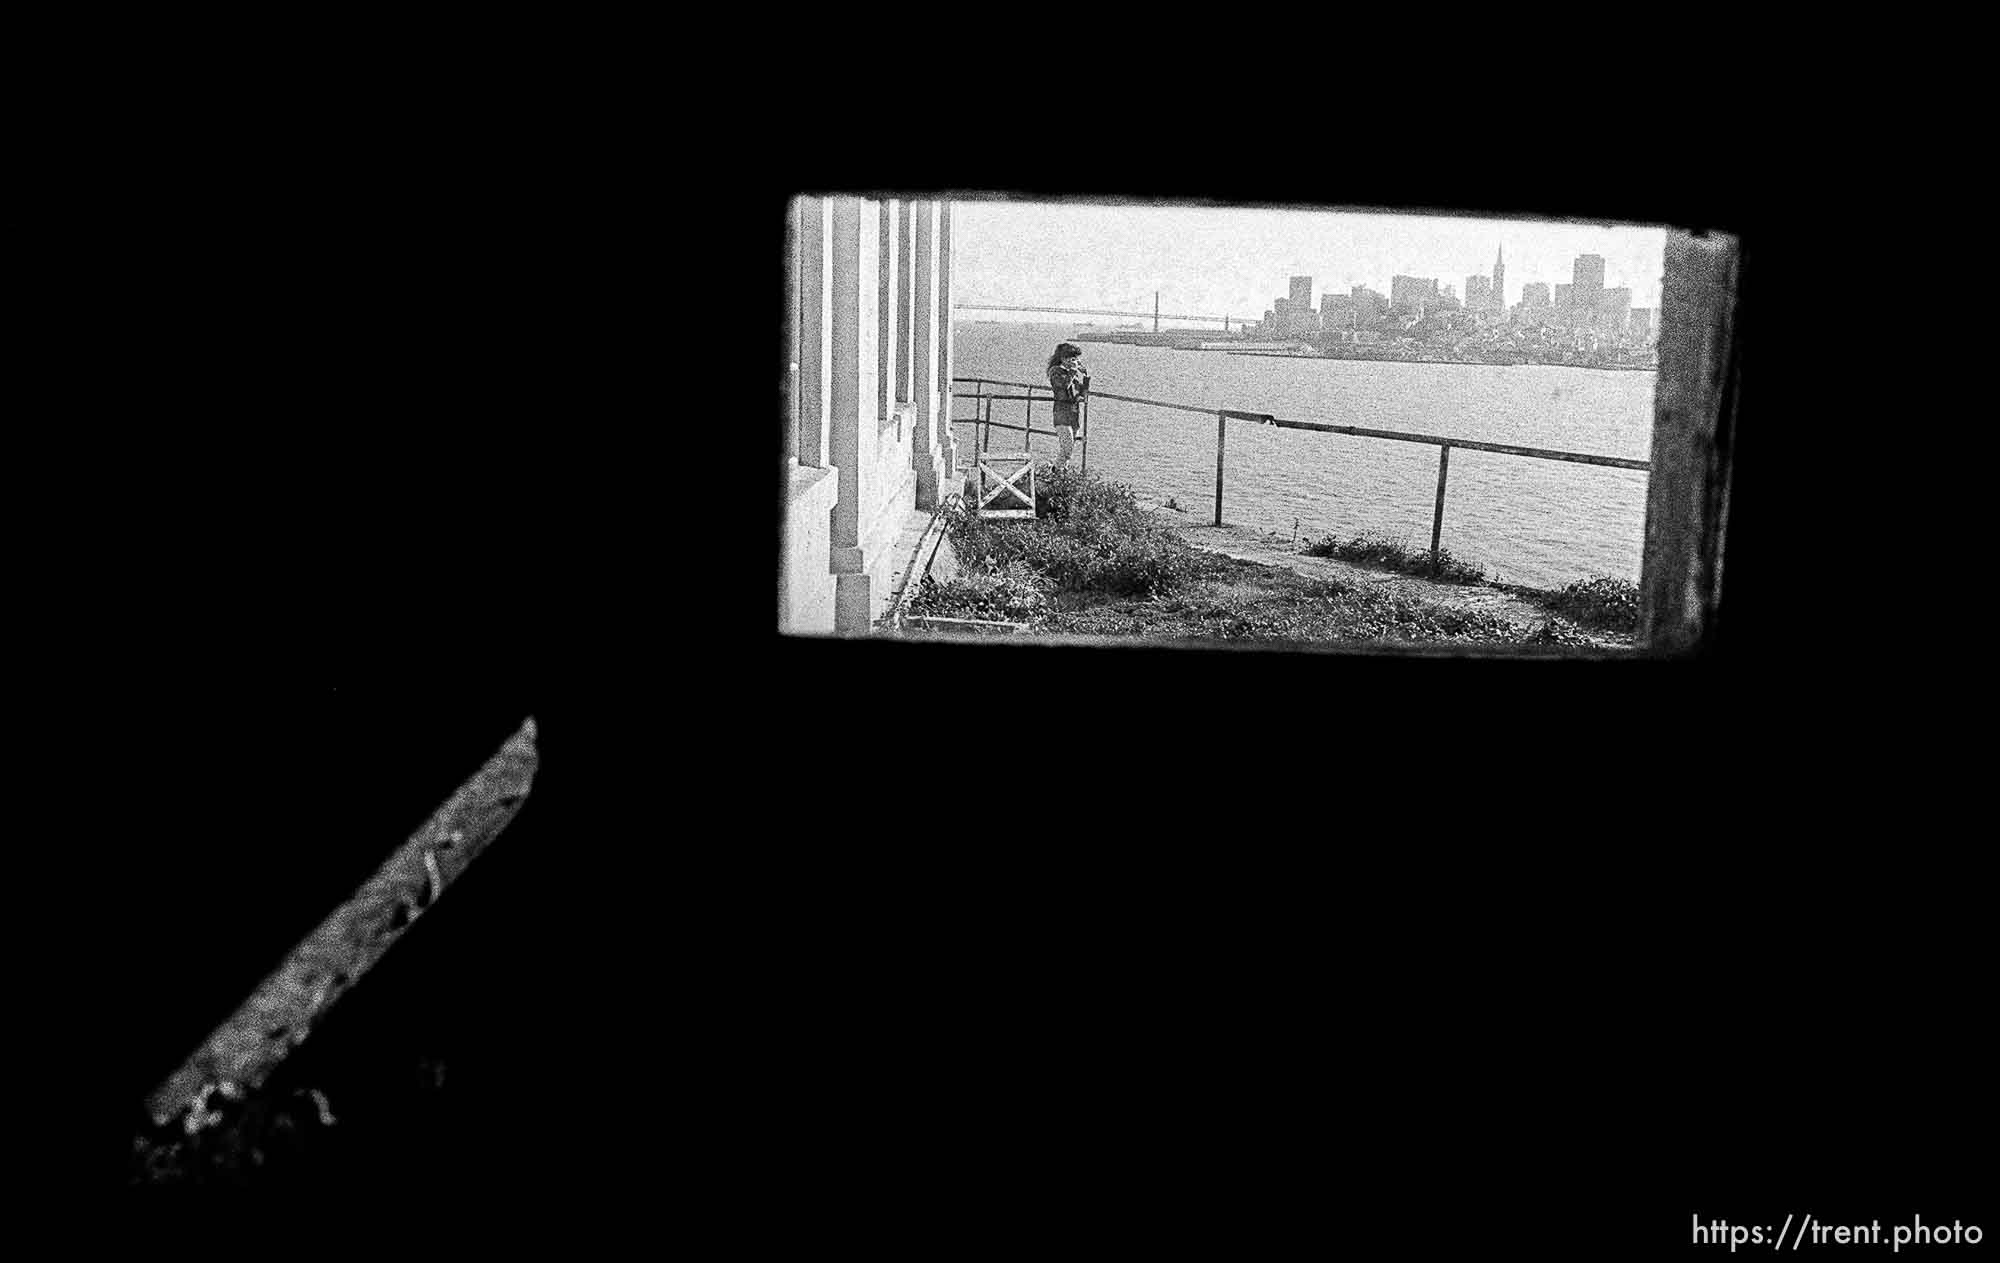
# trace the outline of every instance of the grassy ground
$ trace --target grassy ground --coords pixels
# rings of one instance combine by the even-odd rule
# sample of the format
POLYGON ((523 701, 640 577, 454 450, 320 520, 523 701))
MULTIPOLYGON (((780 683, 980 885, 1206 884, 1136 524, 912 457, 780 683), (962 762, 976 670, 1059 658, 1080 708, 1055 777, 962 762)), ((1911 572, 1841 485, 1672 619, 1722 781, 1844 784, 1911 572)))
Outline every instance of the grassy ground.
MULTIPOLYGON (((1598 648, 1628 642, 1636 617, 1636 594, 1616 580, 1595 580, 1554 593, 1508 588, 1541 608, 1545 617, 1525 623, 1449 598, 1441 585, 1479 585, 1477 569, 1445 557, 1433 571, 1428 556, 1378 539, 1321 540, 1307 546, 1307 555, 1337 558, 1355 567, 1421 576, 1432 581, 1397 587, 1238 559, 1191 545, 1178 530, 1139 506, 1129 487, 1067 469, 1038 473, 1037 519, 989 522, 956 512, 949 528, 964 573, 943 584, 927 578, 908 609, 912 614, 1018 623, 1030 634, 1096 636, 1189 642, 1527 644, 1598 648)), ((954 634, 910 625, 904 634, 954 634)))
POLYGON ((1519 628, 1492 615, 1454 611, 1337 580, 1305 576, 1283 569, 1224 557, 1203 579, 1177 595, 1152 598, 1105 598, 1086 593, 1058 594, 1040 627, 1056 633, 1125 635, 1153 638, 1310 643, 1370 641, 1493 643, 1520 641, 1519 628))

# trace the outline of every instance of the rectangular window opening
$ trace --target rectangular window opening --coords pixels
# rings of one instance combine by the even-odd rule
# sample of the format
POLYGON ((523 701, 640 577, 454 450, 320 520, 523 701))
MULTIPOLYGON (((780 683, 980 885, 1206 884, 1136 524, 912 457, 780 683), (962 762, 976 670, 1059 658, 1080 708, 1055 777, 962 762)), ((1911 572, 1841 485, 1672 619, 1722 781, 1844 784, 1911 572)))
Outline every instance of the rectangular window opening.
MULTIPOLYGON (((1739 241, 1659 224, 1328 208, 1026 200, 955 192, 948 197, 796 198, 792 223, 829 224, 825 266, 802 278, 796 239, 789 243, 787 360, 796 367, 801 310, 873 326, 833 333, 823 392, 834 402, 817 445, 856 466, 836 479, 795 481, 781 533, 781 632, 990 645, 1052 644, 1416 656, 1638 659, 1698 655, 1715 644, 1733 449, 1739 241), (859 443, 840 429, 888 428, 907 408, 910 444, 859 443), (917 311, 936 311, 937 346, 911 329, 917 311)), ((795 382, 787 377, 787 453, 816 450, 795 382)))

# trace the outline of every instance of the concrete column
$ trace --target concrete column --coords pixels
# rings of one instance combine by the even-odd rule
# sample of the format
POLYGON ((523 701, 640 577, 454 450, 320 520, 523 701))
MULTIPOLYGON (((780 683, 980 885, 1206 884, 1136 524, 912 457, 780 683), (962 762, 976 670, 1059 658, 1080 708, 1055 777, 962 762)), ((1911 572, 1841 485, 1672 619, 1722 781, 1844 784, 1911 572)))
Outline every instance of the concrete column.
POLYGON ((900 367, 898 359, 899 254, 898 241, 903 207, 901 203, 891 200, 879 203, 877 256, 878 262, 877 314, 879 325, 877 345, 877 417, 886 421, 897 404, 896 382, 900 367))
POLYGON ((798 382, 800 327, 800 235, 801 207, 797 198, 787 208, 784 238, 785 255, 784 268, 785 277, 783 325, 784 340, 783 355, 785 362, 781 378, 781 431, 782 463, 788 469, 796 460, 798 453, 798 382))
POLYGON ((910 204, 910 268, 912 304, 910 322, 911 374, 917 440, 913 445, 912 457, 917 477, 917 507, 935 508, 942 494, 950 495, 951 487, 941 487, 945 469, 942 448, 948 441, 948 397, 937 390, 939 341, 939 204, 931 200, 910 204))
POLYGON ((799 369, 796 381, 798 426, 797 459, 802 466, 822 468, 830 464, 829 447, 832 387, 832 290, 830 266, 832 251, 832 207, 828 198, 802 197, 794 204, 798 229, 799 299, 799 369))
POLYGON ((861 476, 876 443, 879 391, 879 258, 881 207, 857 197, 828 198, 831 205, 829 259, 830 323, 830 403, 828 453, 831 462, 839 468, 839 494, 832 513, 831 543, 834 548, 858 548, 862 497, 861 476))
POLYGON ((917 208, 926 203, 904 202, 899 209, 897 240, 897 370, 895 376, 895 400, 908 404, 916 399, 914 366, 915 356, 914 304, 917 280, 914 259, 917 208))
MULTIPOLYGON (((952 348, 953 305, 955 293, 951 231, 951 203, 941 201, 938 205, 938 325, 936 369, 937 386, 947 420, 951 413, 952 379, 955 375, 952 348)), ((958 479, 956 436, 947 421, 940 422, 943 434, 942 450, 945 484, 948 491, 958 479)))

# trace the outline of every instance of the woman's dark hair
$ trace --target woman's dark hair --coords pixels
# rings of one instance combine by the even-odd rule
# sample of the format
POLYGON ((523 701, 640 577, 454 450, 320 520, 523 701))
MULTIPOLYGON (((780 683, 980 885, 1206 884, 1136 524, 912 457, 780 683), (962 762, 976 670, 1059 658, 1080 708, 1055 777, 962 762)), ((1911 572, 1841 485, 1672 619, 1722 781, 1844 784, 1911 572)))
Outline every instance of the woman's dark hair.
POLYGON ((1048 362, 1048 366, 1052 367, 1065 358, 1081 356, 1083 351, 1078 345, 1068 342, 1061 342, 1056 348, 1048 362))

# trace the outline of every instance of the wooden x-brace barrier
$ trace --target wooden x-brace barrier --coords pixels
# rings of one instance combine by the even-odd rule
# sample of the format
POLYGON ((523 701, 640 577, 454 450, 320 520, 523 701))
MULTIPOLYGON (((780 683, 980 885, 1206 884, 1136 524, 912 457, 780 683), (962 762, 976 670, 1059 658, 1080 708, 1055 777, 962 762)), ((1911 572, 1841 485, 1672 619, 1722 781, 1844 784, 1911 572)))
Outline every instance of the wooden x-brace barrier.
POLYGON ((996 513, 1033 513, 1035 505, 1033 494, 1018 485, 1018 480, 1028 475, 1032 484, 1033 459, 1029 454, 1016 457, 993 457, 989 454, 982 454, 978 460, 983 488, 986 476, 999 480, 992 490, 983 492, 977 508, 982 512, 988 512, 988 506, 1004 492, 1011 494, 1023 508, 990 510, 996 513), (1022 465, 1010 475, 1004 475, 987 462, 991 459, 1019 459, 1022 465))

